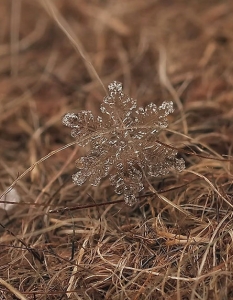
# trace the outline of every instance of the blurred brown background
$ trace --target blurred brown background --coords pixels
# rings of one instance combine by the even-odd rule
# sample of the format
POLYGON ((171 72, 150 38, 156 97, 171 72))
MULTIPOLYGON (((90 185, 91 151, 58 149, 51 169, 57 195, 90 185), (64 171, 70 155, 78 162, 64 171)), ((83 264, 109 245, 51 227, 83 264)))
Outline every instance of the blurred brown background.
MULTIPOLYGON (((213 102, 217 103, 219 109, 232 116, 232 42, 233 29, 232 14, 233 5, 231 1, 188 1, 142 1, 27 1, 14 0, 0 2, 0 18, 0 60, 0 91, 1 157, 10 161, 17 159, 19 165, 29 163, 28 158, 30 151, 39 152, 39 157, 69 140, 60 123, 60 118, 67 110, 85 108, 98 111, 99 104, 102 100, 104 91, 93 72, 58 25, 51 14, 62 14, 54 17, 61 17, 62 26, 68 24, 68 29, 73 31, 76 40, 86 58, 94 67, 105 86, 113 80, 123 81, 126 91, 138 98, 139 103, 153 102, 158 103, 166 99, 172 99, 176 93, 184 107, 195 106, 200 101, 210 107, 207 118, 216 117, 216 109, 212 110, 213 102), (37 149, 32 150, 29 145, 32 138, 36 139, 37 149), (40 129, 44 132, 36 134, 40 129)), ((207 122, 206 116, 198 121, 207 122)), ((198 110, 198 117, 203 113, 198 110)))
MULTIPOLYGON (((220 159, 232 154, 233 128, 233 1, 129 0, 125 1, 83 0, 0 0, 0 180, 2 193, 23 172, 47 154, 73 141, 68 130, 60 122, 66 112, 86 109, 98 114, 100 104, 105 94, 104 87, 114 80, 123 82, 125 91, 138 100, 138 104, 143 105, 152 102, 159 104, 165 100, 174 100, 175 112, 171 118, 171 128, 182 135, 167 135, 168 142, 183 150, 194 151, 220 159)), ((10 212, 2 212, 1 221, 6 227, 2 228, 0 240, 1 246, 0 299, 69 299, 233 299, 232 272, 232 162, 223 162, 182 154, 186 161, 186 171, 178 177, 172 176, 152 183, 172 201, 185 208, 199 219, 199 223, 184 219, 154 196, 141 199, 138 207, 132 209, 124 205, 121 198, 118 205, 101 206, 102 202, 118 199, 106 181, 97 189, 74 186, 70 179, 75 170, 74 162, 81 150, 70 147, 33 168, 15 185, 22 201, 10 212), (70 212, 60 211, 49 214, 49 210, 77 205, 92 205, 87 208, 70 212)))

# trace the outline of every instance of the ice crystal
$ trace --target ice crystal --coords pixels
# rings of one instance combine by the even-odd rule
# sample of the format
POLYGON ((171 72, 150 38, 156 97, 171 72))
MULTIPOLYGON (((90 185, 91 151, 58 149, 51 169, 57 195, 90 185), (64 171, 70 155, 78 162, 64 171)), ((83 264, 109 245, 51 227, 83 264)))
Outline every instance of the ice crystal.
POLYGON ((91 111, 82 111, 77 114, 71 113, 67 113, 63 118, 63 124, 71 128, 71 134, 76 140, 78 145, 83 146, 89 144, 91 149, 87 155, 77 160, 78 172, 72 176, 74 184, 81 185, 88 180, 94 186, 98 185, 102 178, 110 174, 110 182, 115 188, 116 194, 123 194, 125 202, 130 205, 136 202, 137 194, 144 188, 143 183, 143 176, 158 176, 165 175, 172 169, 182 171, 185 167, 184 160, 176 158, 177 151, 163 145, 159 143, 158 138, 159 132, 168 126, 167 116, 174 111, 172 101, 166 101, 157 107, 153 102, 144 108, 140 107, 138 109, 136 101, 123 93, 122 83, 115 81, 108 85, 109 95, 105 97, 101 106, 101 110, 103 118, 99 117, 95 118, 91 111))
POLYGON ((20 201, 20 197, 16 189, 14 188, 12 188, 4 197, 2 202, 0 202, 0 209, 5 209, 3 210, 9 211, 13 209, 20 201))

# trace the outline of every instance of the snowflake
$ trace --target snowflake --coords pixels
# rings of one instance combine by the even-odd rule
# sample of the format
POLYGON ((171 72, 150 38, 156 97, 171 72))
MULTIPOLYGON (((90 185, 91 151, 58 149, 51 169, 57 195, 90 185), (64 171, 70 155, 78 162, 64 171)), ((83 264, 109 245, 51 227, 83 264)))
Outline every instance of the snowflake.
POLYGON ((67 113, 63 118, 63 124, 71 128, 71 134, 76 140, 78 145, 83 147, 89 144, 91 149, 86 155, 77 160, 78 172, 72 176, 74 183, 80 185, 87 181, 94 186, 98 185, 101 179, 109 174, 110 182, 115 188, 116 194, 123 194, 125 202, 130 205, 135 203, 139 192, 144 188, 143 183, 144 176, 158 176, 165 175, 172 169, 182 171, 185 167, 184 159, 176 159, 177 151, 171 148, 159 143, 158 138, 159 132, 168 126, 167 116, 174 111, 172 101, 165 101, 158 108, 153 102, 144 108, 140 107, 138 109, 136 101, 123 93, 122 84, 115 81, 108 85, 109 95, 105 97, 101 106, 101 111, 104 117, 94 117, 91 111, 82 111, 76 114, 72 113, 67 113))

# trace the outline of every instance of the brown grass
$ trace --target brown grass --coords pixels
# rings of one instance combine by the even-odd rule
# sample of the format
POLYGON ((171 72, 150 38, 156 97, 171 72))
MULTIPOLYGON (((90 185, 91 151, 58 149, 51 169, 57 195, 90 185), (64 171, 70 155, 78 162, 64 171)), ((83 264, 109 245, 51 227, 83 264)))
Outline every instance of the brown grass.
POLYGON ((233 229, 232 220, 233 196, 232 183, 233 99, 233 4, 229 1, 185 1, 157 0, 80 1, 62 0, 56 1, 4 0, 0 2, 0 166, 0 181, 2 193, 16 180, 15 188, 22 200, 10 211, 1 210, 0 263, 0 299, 170 299, 233 299, 233 229), (158 196, 146 190, 141 194, 137 205, 130 207, 125 205, 123 199, 116 196, 106 178, 97 189, 87 185, 76 187, 71 181, 71 176, 75 171, 75 159, 84 151, 73 145, 68 129, 61 125, 61 118, 67 111, 91 110, 97 114, 108 83, 113 80, 123 81, 125 91, 137 99, 140 106, 152 102, 159 104, 163 101, 172 99, 177 107, 168 130, 163 136, 164 142, 180 149, 180 155, 185 159, 187 168, 180 174, 170 174, 166 178, 151 179, 150 183, 158 192, 158 196), (166 198, 193 216, 189 218, 162 200, 166 198), (54 154, 61 147, 67 148, 54 154), (47 159, 40 159, 52 152, 47 159))

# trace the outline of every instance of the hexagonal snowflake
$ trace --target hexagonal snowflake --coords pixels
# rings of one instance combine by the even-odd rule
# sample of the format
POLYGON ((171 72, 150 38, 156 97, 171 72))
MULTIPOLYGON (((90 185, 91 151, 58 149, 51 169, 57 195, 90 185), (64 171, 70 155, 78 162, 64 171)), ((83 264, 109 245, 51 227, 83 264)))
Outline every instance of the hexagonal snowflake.
POLYGON ((177 151, 165 146, 159 143, 158 138, 159 132, 168 126, 167 115, 173 112, 173 101, 165 101, 158 108, 153 102, 144 108, 138 107, 136 101, 123 93, 121 82, 114 81, 108 86, 109 96, 105 97, 101 106, 101 111, 104 118, 100 117, 95 118, 91 111, 82 111, 77 114, 71 113, 67 113, 63 118, 63 124, 72 128, 71 134, 76 140, 78 145, 83 146, 90 144, 91 149, 87 155, 78 159, 77 164, 79 171, 71 177, 76 185, 81 185, 88 180, 93 185, 97 186, 102 178, 110 174, 110 183, 115 186, 115 192, 118 194, 123 194, 125 202, 130 205, 136 202, 136 198, 138 194, 143 188, 143 176, 155 176, 166 175, 171 168, 181 171, 185 168, 184 160, 176 158, 177 151))

